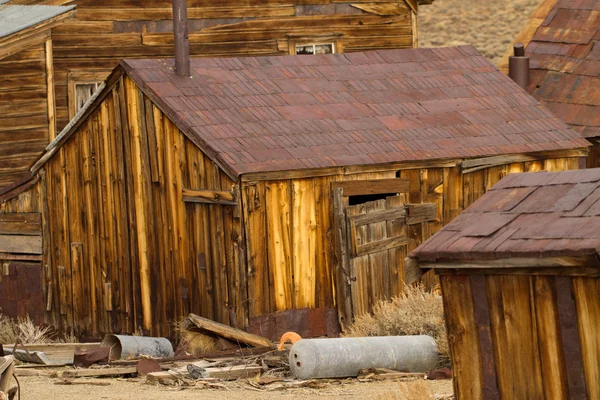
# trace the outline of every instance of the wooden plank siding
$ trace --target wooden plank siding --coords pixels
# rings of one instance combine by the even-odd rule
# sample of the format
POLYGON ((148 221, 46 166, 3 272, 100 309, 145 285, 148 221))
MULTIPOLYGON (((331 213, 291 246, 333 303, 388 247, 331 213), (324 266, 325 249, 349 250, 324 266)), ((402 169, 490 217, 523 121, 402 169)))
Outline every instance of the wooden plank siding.
POLYGON ((481 270, 475 274, 466 270, 447 271, 435 270, 440 274, 453 367, 455 394, 462 399, 497 398, 501 399, 574 398, 598 398, 600 394, 598 383, 598 328, 600 304, 597 294, 600 283, 599 276, 571 277, 565 270, 553 275, 546 272, 513 275, 503 270, 481 270))
MULTIPOLYGON (((295 43, 336 43, 336 51, 350 52, 376 49, 413 47, 413 34, 416 24, 410 7, 404 2, 367 3, 331 0, 308 0, 285 1, 281 0, 255 1, 223 0, 217 1, 195 0, 188 2, 190 52, 192 56, 209 57, 289 54, 295 43)), ((73 110, 69 110, 69 104, 74 104, 73 93, 69 93, 70 80, 89 81, 86 77, 105 78, 122 58, 172 58, 174 53, 172 27, 172 4, 164 0, 113 0, 106 2, 60 0, 50 2, 55 5, 78 4, 75 18, 53 29, 57 127, 60 131, 73 116, 73 110)), ((49 4, 49 0, 12 0, 10 4, 49 4)))
POLYGON ((0 189, 11 184, 23 176, 49 142, 50 136, 54 131, 54 119, 49 117, 49 111, 53 112, 53 100, 48 98, 52 91, 48 86, 48 82, 52 82, 52 55, 47 53, 53 49, 48 31, 40 37, 36 37, 34 42, 21 43, 20 51, 7 56, 0 59, 0 76, 2 76, 2 85, 0 85, 0 189))
MULTIPOLYGON (((408 226, 408 244, 403 250, 395 249, 392 256, 397 263, 398 280, 374 289, 366 287, 353 289, 354 296, 369 296, 373 293, 385 293, 388 297, 400 294, 404 283, 404 259, 407 254, 447 224, 465 208, 486 192, 491 186, 508 173, 552 169, 578 169, 578 159, 574 157, 531 162, 515 163, 499 167, 493 167, 463 174, 460 167, 432 168, 393 170, 366 173, 336 174, 311 179, 316 188, 329 192, 327 196, 319 195, 317 190, 306 191, 303 198, 299 202, 297 188, 306 187, 307 178, 270 180, 265 173, 265 180, 242 182, 242 195, 249 262, 248 270, 249 316, 253 317, 276 311, 301 307, 331 307, 340 302, 341 297, 334 294, 341 289, 333 284, 338 266, 335 254, 333 228, 333 198, 331 182, 348 181, 357 182, 370 179, 391 179, 398 176, 409 180, 410 184, 407 203, 434 203, 439 217, 433 221, 408 226), (315 226, 317 231, 317 247, 310 246, 303 235, 310 235, 315 226), (297 275, 304 272, 297 267, 306 265, 308 259, 314 269, 309 275, 297 275), (300 234, 299 225, 303 225, 305 231, 300 234), (322 211, 314 213, 315 206, 322 211)), ((427 286, 432 287, 440 281, 431 271, 424 279, 427 286)), ((355 299, 354 304, 370 304, 366 299, 355 299)), ((355 315, 369 311, 362 306, 355 311, 355 315)), ((356 267, 354 271, 367 271, 368 266, 356 267)), ((373 295, 371 303, 381 296, 373 295)), ((358 209, 351 212, 361 213, 358 209)))
MULTIPOLYGON (((50 159, 44 168, 44 184, 48 206, 44 218, 48 226, 46 260, 52 284, 48 321, 58 326, 73 327, 78 335, 98 336, 107 332, 133 333, 137 328, 154 335, 171 335, 171 322, 190 311, 226 323, 243 325, 247 317, 242 307, 245 302, 245 285, 240 284, 241 260, 245 259, 241 220, 233 210, 237 206, 183 202, 183 189, 211 190, 232 189, 233 183, 153 105, 141 93, 126 77, 116 84, 112 91, 79 129, 60 149, 60 154, 50 159)), ((1 206, 1 211, 25 210, 26 194, 1 206)))

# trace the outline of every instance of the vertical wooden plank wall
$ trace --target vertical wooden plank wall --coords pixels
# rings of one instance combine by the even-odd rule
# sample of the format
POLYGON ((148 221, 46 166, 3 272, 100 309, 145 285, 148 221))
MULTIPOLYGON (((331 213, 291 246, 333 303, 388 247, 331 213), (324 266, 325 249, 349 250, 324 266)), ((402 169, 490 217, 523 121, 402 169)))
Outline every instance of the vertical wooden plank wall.
MULTIPOLYGON (((136 330, 155 335, 171 335, 171 322, 191 311, 227 324, 243 325, 247 319, 244 267, 245 251, 240 215, 230 206, 183 203, 182 189, 233 190, 234 182, 228 177, 175 127, 171 121, 152 105, 128 78, 122 78, 98 108, 62 147, 59 154, 51 159, 45 167, 45 177, 42 181, 47 195, 47 208, 44 217, 48 222, 47 259, 52 295, 49 301, 48 320, 55 325, 74 328, 77 334, 97 337, 106 332, 132 333, 136 330)), ((4 204, 1 209, 12 210, 16 207, 4 204)), ((20 201, 24 202, 28 195, 23 194, 20 201)))
POLYGON ((446 320, 453 364, 455 393, 462 399, 491 399, 584 398, 595 399, 600 397, 598 358, 600 354, 600 303, 597 294, 600 289, 600 277, 576 277, 553 275, 501 275, 503 271, 490 271, 488 275, 471 275, 467 272, 441 275, 446 320))
MULTIPOLYGON (((310 178, 248 182, 243 183, 242 193, 246 239, 247 243, 249 312, 250 317, 262 315, 281 310, 305 307, 335 307, 334 254, 332 231, 333 199, 331 191, 331 181, 378 179, 401 177, 410 181, 409 203, 437 203, 438 220, 409 226, 407 254, 447 224, 508 173, 547 170, 578 169, 578 158, 568 158, 512 164, 484 169, 463 175, 459 167, 397 170, 310 178), (310 244, 316 239, 316 247, 310 244)), ((427 287, 432 287, 440 281, 432 272, 424 277, 427 287)), ((397 257, 400 280, 404 278, 404 257, 397 257)), ((390 295, 399 295, 403 280, 390 286, 393 290, 390 295)))

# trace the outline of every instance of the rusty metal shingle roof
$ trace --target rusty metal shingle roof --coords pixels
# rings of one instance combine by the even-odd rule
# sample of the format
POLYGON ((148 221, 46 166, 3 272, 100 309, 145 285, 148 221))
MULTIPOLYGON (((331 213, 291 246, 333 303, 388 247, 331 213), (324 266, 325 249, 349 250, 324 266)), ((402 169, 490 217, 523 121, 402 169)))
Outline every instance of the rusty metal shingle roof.
POLYGON ((581 133, 585 137, 600 137, 600 1, 588 0, 559 0, 534 35, 526 50, 526 54, 531 57, 531 82, 529 91, 555 114, 581 133))
POLYGON ((600 169, 586 169, 581 170, 558 172, 533 172, 508 175, 440 231, 409 255, 422 262, 444 260, 489 260, 516 257, 584 256, 596 254, 600 248, 600 169))
POLYGON ((124 60, 121 65, 142 90, 186 133, 193 135, 237 175, 245 173, 374 164, 420 160, 467 158, 588 147, 588 143, 492 65, 473 48, 468 46, 456 48, 392 50, 312 56, 225 58, 198 58, 192 60, 192 79, 174 75, 172 60, 124 60))

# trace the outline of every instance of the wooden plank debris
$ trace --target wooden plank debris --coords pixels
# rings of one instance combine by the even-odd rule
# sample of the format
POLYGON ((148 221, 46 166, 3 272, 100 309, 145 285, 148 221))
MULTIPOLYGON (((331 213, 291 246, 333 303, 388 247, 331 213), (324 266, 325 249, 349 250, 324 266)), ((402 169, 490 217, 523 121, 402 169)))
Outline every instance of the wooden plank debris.
POLYGON ((134 374, 137 372, 137 368, 134 364, 134 366, 119 367, 97 368, 81 369, 62 371, 62 378, 94 377, 104 376, 104 377, 125 375, 134 374))
POLYGON ((263 337, 246 332, 240 329, 234 328, 199 316, 192 313, 190 313, 186 319, 184 328, 189 329, 194 326, 198 328, 236 342, 240 342, 247 345, 255 347, 266 347, 264 346, 274 347, 273 343, 269 340, 263 337))

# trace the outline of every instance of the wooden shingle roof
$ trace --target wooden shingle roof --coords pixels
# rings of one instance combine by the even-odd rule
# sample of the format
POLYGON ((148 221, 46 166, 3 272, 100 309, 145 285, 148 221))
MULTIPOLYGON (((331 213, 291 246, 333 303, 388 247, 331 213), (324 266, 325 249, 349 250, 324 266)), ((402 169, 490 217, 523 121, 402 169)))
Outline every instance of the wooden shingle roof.
POLYGON ((553 172, 531 172, 506 176, 450 223, 411 253, 409 257, 422 262, 485 260, 516 258, 582 257, 591 256, 595 259, 600 249, 600 169, 585 169, 575 171, 553 172))
POLYGON ((590 145, 487 61, 474 47, 392 50, 312 56, 225 58, 192 58, 192 78, 174 75, 172 60, 124 60, 121 64, 129 76, 186 134, 190 135, 234 174, 373 164, 419 160, 452 159, 582 148, 590 145))
POLYGON ((531 80, 529 91, 556 115, 578 131, 585 137, 600 137, 600 2, 592 0, 558 0, 536 32, 526 49, 526 53, 531 59, 531 80))

